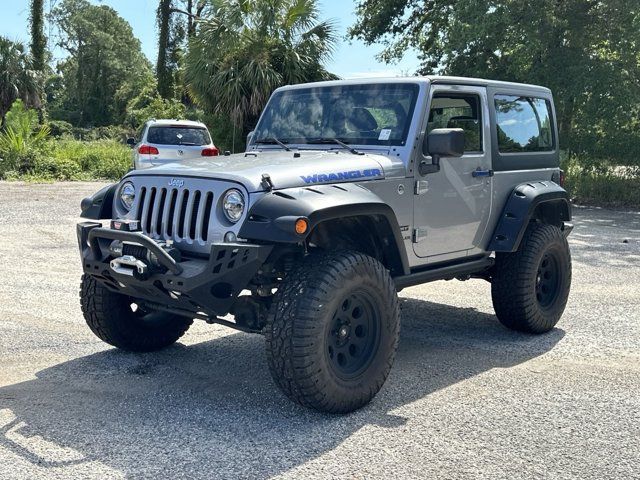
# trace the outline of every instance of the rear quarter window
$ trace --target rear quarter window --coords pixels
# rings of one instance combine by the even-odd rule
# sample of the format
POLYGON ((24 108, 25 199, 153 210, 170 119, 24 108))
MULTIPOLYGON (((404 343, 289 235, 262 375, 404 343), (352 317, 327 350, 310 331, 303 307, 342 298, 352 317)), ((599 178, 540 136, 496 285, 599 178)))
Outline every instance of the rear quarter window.
POLYGON ((495 95, 494 99, 495 103, 498 149, 500 153, 548 152, 555 150, 551 112, 551 106, 549 101, 541 98, 506 95, 495 95))

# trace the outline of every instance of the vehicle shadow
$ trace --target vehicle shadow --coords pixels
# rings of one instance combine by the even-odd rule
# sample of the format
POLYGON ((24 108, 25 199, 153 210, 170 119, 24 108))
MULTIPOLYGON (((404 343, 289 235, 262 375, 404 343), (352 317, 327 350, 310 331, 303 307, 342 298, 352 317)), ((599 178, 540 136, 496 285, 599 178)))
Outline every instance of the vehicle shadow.
POLYGON ((559 328, 543 336, 530 336, 512 332, 502 328, 492 314, 406 298, 402 301, 403 327, 396 362, 386 386, 368 407, 346 416, 320 414, 294 405, 281 395, 272 382, 267 369, 262 338, 254 335, 233 334, 191 346, 176 345, 164 351, 151 354, 132 354, 109 350, 66 362, 39 372, 36 379, 0 388, 0 445, 42 468, 55 468, 89 462, 99 462, 127 476, 179 477, 189 471, 188 477, 217 477, 216 471, 232 472, 235 477, 263 478, 287 471, 334 448, 363 426, 373 424, 388 428, 402 427, 406 419, 393 411, 418 399, 426 399, 433 392, 492 369, 517 365, 550 351, 565 334, 559 328))

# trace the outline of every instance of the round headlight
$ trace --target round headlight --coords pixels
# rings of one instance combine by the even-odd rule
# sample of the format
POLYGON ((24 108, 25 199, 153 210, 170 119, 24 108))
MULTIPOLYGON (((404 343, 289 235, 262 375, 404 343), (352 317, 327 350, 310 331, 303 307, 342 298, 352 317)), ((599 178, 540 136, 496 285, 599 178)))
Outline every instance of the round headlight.
POLYGON ((120 200, 123 207, 128 211, 132 208, 134 203, 135 197, 135 189, 134 185, 130 182, 125 182, 120 189, 120 200))
POLYGON ((233 189, 226 192, 223 198, 222 206, 225 216, 230 222, 235 223, 241 218, 244 212, 245 205, 243 195, 237 190, 233 189))

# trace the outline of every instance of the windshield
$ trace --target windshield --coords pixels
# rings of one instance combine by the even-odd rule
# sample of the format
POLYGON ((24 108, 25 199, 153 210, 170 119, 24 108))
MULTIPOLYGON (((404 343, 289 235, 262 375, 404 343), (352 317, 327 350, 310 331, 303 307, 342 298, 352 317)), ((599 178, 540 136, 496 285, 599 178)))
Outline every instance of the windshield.
POLYGON ((208 132, 205 128, 192 127, 170 126, 154 126, 149 128, 147 136, 147 142, 160 145, 186 145, 201 146, 210 144, 211 140, 208 132))
POLYGON ((330 143, 322 140, 338 139, 345 143, 365 145, 405 145, 418 92, 418 86, 413 84, 400 83, 390 84, 350 85, 284 90, 276 93, 269 102, 253 136, 254 142, 259 144, 262 139, 276 139, 283 143, 306 144, 330 143))

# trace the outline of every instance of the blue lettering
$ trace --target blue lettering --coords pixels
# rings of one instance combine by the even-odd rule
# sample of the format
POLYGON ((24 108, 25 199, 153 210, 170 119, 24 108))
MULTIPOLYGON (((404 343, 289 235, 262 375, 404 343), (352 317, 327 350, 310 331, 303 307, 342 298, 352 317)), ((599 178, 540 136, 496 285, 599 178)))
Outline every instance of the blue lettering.
POLYGON ((317 183, 318 179, 318 174, 311 176, 301 176, 301 179, 306 183, 317 183))
POLYGON ((362 171, 358 170, 349 171, 324 174, 317 174, 306 176, 299 177, 306 183, 320 183, 341 180, 355 179, 365 177, 373 177, 382 176, 381 169, 366 169, 362 171))

